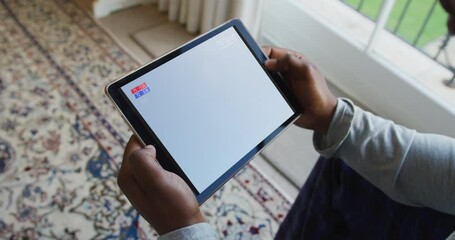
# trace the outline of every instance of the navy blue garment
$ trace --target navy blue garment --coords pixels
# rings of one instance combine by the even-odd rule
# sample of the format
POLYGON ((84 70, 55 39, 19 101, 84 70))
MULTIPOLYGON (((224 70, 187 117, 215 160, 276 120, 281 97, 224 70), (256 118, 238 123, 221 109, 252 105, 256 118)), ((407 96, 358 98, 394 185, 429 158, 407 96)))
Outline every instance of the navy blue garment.
POLYGON ((307 181, 302 188, 296 200, 279 229, 275 239, 426 239, 446 239, 455 229, 455 216, 438 212, 428 208, 411 207, 393 201, 382 192, 359 175, 339 159, 326 159, 321 157, 317 162, 307 181))

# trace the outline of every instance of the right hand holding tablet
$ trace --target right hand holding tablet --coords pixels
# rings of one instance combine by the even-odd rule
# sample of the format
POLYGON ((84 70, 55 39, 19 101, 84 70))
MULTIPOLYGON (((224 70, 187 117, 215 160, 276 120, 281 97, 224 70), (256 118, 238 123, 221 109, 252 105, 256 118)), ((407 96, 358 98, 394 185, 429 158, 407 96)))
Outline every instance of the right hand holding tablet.
POLYGON ((336 108, 337 99, 329 90, 324 76, 318 71, 317 67, 306 59, 303 55, 286 49, 266 47, 263 47, 263 51, 270 59, 265 63, 265 67, 271 71, 279 71, 283 76, 290 89, 297 99, 297 103, 300 107, 301 116, 294 122, 298 126, 316 131, 323 134, 327 133, 332 118, 336 108))

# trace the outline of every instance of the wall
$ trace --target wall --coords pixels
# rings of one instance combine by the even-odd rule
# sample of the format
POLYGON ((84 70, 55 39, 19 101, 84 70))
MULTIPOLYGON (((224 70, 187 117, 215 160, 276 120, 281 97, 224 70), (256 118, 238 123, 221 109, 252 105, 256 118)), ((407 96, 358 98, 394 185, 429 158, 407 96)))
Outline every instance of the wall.
POLYGON ((411 128, 424 132, 439 133, 455 137, 455 109, 450 105, 418 83, 413 79, 375 54, 367 54, 362 46, 351 39, 343 33, 328 24, 322 18, 306 9, 302 3, 289 0, 276 1, 269 0, 264 3, 262 21, 260 32, 261 38, 274 45, 289 48, 303 53, 316 64, 332 83, 348 95, 358 100, 364 105, 378 114, 411 128))
POLYGON ((93 3, 93 13, 96 18, 99 18, 107 16, 112 12, 128 8, 136 5, 148 3, 153 2, 157 2, 153 0, 95 0, 93 3))

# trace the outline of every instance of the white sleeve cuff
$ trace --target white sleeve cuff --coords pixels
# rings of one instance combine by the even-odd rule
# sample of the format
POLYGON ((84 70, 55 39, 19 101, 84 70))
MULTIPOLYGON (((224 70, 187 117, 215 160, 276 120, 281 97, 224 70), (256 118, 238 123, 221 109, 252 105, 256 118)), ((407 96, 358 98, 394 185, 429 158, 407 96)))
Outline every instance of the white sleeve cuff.
POLYGON ((335 113, 331 121, 329 129, 326 135, 319 134, 315 132, 313 136, 313 143, 316 150, 323 156, 327 158, 333 157, 348 135, 349 133, 354 116, 355 110, 354 104, 348 99, 342 98, 337 99, 337 105, 335 113))
POLYGON ((204 222, 205 223, 199 223, 195 224, 182 228, 173 231, 165 234, 157 238, 160 240, 188 240, 205 239, 210 240, 214 239, 218 239, 218 237, 213 227, 208 223, 204 222))

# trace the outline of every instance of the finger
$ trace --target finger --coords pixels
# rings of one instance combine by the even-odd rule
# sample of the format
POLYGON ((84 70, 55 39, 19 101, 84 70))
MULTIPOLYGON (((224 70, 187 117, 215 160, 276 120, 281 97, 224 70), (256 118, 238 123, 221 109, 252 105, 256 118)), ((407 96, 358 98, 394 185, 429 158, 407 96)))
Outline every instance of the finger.
POLYGON ((124 184, 128 185, 129 184, 132 177, 132 172, 131 172, 128 160, 128 155, 133 151, 136 149, 140 149, 139 141, 136 139, 135 135, 132 135, 129 140, 125 149, 121 166, 119 170, 119 172, 117 180, 118 184, 123 191, 123 186, 125 186, 124 184))
POLYGON ((303 62, 305 64, 311 66, 313 66, 313 63, 312 63, 303 55, 299 53, 294 52, 290 51, 292 52, 288 52, 288 55, 290 55, 292 59, 303 62))
POLYGON ((277 59, 285 57, 286 55, 291 53, 294 54, 298 54, 290 50, 282 48, 276 48, 274 47, 270 49, 269 58, 272 59, 277 59))
POLYGON ((144 148, 135 150, 129 154, 128 159, 129 166, 133 175, 138 182, 139 186, 147 193, 156 188, 158 190, 166 184, 165 177, 167 173, 159 164, 156 160, 156 149, 151 145, 144 148))
POLYGON ((277 59, 271 59, 267 60, 264 64, 265 68, 270 71, 278 71, 277 68, 277 59))
POLYGON ((299 54, 296 54, 291 52, 291 53, 286 54, 284 57, 276 59, 271 59, 267 61, 266 61, 265 65, 268 70, 273 71, 279 71, 283 73, 289 72, 294 74, 299 72, 301 73, 308 72, 308 70, 314 65, 308 61, 305 57, 299 54))
POLYGON ((120 188, 125 195, 131 203, 131 204, 137 208, 143 206, 144 206, 145 195, 143 190, 140 187, 137 182, 132 173, 127 159, 125 157, 120 168, 117 179, 117 183, 120 188))
POLYGON ((272 47, 268 46, 262 46, 261 48, 264 54, 265 54, 268 58, 272 49, 272 47))
POLYGON ((123 156, 123 160, 119 172, 117 180, 118 185, 128 198, 130 198, 130 196, 134 196, 143 195, 144 191, 140 187, 137 182, 137 181, 133 175, 133 172, 131 171, 131 167, 128 160, 129 155, 133 152, 142 148, 142 145, 135 135, 132 135, 129 140, 126 147, 123 156))
POLYGON ((265 62, 265 66, 268 70, 275 71, 288 72, 292 64, 295 64, 291 58, 292 58, 290 54, 287 54, 283 57, 275 59, 271 59, 265 62))
POLYGON ((125 149, 121 166, 119 170, 117 181, 119 186, 123 190, 124 187, 131 183, 132 175, 127 158, 131 151, 134 151, 134 149, 138 148, 137 143, 138 141, 134 135, 132 135, 129 140, 125 149))
POLYGON ((124 154, 123 156, 123 160, 125 161, 130 153, 135 150, 143 148, 142 147, 142 145, 138 138, 134 135, 132 135, 129 140, 125 148, 124 154))
POLYGON ((136 209, 140 211, 146 208, 150 204, 147 200, 144 190, 140 187, 136 180, 126 166, 128 165, 126 164, 121 167, 118 177, 117 182, 120 188, 129 201, 136 209))

